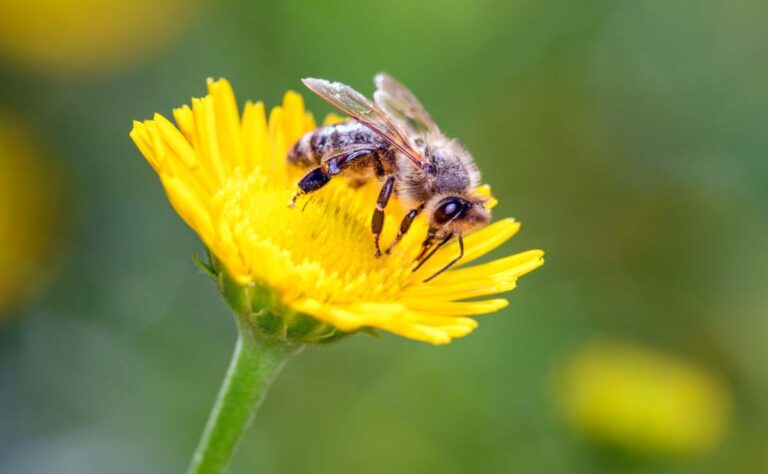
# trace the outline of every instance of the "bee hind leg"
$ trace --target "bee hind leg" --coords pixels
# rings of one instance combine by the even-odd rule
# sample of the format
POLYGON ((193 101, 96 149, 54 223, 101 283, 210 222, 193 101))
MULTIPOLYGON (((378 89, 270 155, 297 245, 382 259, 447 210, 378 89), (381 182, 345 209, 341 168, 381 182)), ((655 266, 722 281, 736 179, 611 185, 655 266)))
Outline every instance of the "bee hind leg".
POLYGON ((315 191, 321 188, 329 182, 331 178, 331 176, 325 168, 321 166, 312 170, 303 177, 298 183, 299 191, 296 192, 289 203, 289 207, 294 207, 299 196, 315 191))
POLYGON ((310 193, 321 188, 329 182, 333 176, 340 174, 346 168, 358 159, 365 156, 369 155, 373 152, 368 149, 362 149, 338 155, 328 159, 320 166, 313 169, 302 178, 298 183, 299 191, 296 192, 289 203, 289 207, 295 207, 296 200, 302 195, 310 193))
POLYGON ((386 180, 380 191, 377 201, 376 208, 373 213, 371 226, 374 237, 374 242, 376 250, 375 256, 380 257, 382 252, 381 251, 379 242, 384 223, 384 210, 387 205, 393 191, 395 178, 391 176, 386 179, 386 180))

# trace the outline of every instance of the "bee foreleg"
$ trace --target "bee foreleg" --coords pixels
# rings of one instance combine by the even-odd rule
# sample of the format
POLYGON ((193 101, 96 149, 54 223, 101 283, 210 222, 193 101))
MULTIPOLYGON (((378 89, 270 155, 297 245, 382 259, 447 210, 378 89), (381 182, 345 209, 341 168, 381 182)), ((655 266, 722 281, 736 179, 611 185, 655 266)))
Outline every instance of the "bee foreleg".
POLYGON ((458 240, 460 251, 459 255, 452 260, 442 268, 434 274, 428 278, 424 280, 425 283, 428 282, 450 268, 455 264, 463 257, 464 253, 464 248, 463 239, 461 234, 458 235, 458 240))
POLYGON ((383 229, 385 213, 384 212, 392 193, 395 179, 393 175, 387 178, 387 179, 381 189, 377 201, 376 208, 373 213, 372 220, 372 231, 374 234, 374 240, 376 251, 375 256, 377 257, 381 256, 381 251, 379 242, 381 233, 383 229))
POLYGON ((402 238, 408 231, 411 225, 414 220, 423 210, 425 206, 424 203, 418 207, 411 210, 406 214, 402 220, 400 225, 400 229, 395 239, 389 246, 384 253, 389 254, 395 245, 399 243, 402 238))
MULTIPOLYGON (((417 257, 414 260, 414 262, 419 262, 431 248, 434 243, 435 237, 435 229, 429 229, 426 239, 423 241, 421 250, 417 257)), ((417 267, 413 271, 419 268, 417 267)))
POLYGON ((422 245, 422 251, 417 259, 419 261, 416 267, 411 271, 414 272, 416 271, 425 263, 442 247, 449 242, 453 235, 450 234, 447 236, 431 249, 431 250, 425 257, 424 255, 430 248, 432 246, 434 237, 430 238, 430 235, 425 241, 422 245))

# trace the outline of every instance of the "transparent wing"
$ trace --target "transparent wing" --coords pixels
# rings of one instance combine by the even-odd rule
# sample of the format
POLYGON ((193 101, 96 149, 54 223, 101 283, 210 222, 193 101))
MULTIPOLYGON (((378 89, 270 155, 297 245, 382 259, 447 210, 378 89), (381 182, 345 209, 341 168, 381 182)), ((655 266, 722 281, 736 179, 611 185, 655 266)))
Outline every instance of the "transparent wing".
POLYGON ((420 153, 414 150, 407 135, 380 109, 364 96, 349 86, 338 82, 331 82, 323 79, 307 78, 301 81, 310 89, 332 105, 370 129, 386 140, 414 162, 417 166, 422 167, 423 163, 420 153))
POLYGON ((377 90, 374 94, 374 99, 377 105, 387 113, 401 126, 413 135, 424 136, 427 132, 439 129, 429 113, 411 91, 391 76, 385 73, 380 73, 375 76, 374 82, 377 90))

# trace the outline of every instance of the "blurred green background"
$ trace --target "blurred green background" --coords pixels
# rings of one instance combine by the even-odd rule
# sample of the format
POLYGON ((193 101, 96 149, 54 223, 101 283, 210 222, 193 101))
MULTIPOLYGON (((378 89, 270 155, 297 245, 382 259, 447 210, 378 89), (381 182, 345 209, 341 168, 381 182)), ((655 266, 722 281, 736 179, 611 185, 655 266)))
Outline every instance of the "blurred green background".
MULTIPOLYGON (((495 255, 540 247, 547 251, 547 265, 522 280, 503 313, 483 317, 475 334, 440 348, 389 336, 377 340, 362 335, 335 345, 311 348, 286 367, 236 456, 231 472, 288 473, 656 473, 768 473, 768 191, 768 5, 763 1, 488 1, 288 2, 144 0, 36 0, 0 3, 0 313, 0 473, 182 473, 198 439, 231 353, 236 329, 214 286, 196 270, 189 256, 202 246, 169 207, 156 177, 127 137, 132 121, 160 114, 203 94, 206 77, 228 77, 241 101, 259 98, 276 105, 287 88, 303 91, 298 78, 312 76, 340 80, 370 94, 372 75, 384 69, 416 92, 448 134, 460 138, 473 153, 500 202, 495 215, 517 217, 523 231, 495 255), (616 355, 615 346, 634 348, 631 357, 616 355)), ((307 102, 319 117, 330 109, 313 96, 307 102)))

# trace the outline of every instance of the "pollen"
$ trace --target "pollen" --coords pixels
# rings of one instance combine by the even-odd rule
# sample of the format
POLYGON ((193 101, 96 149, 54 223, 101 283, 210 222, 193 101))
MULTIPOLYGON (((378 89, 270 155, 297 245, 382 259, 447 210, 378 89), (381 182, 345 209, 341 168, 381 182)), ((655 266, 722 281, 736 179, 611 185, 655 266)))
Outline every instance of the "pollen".
MULTIPOLYGON (((428 225, 419 217, 398 247, 389 255, 376 258, 370 221, 378 190, 376 181, 355 190, 339 177, 315 193, 301 197, 294 208, 287 206, 304 171, 286 162, 287 151, 305 133, 317 127, 314 117, 306 111, 300 94, 287 92, 281 105, 271 109, 268 119, 263 103, 246 103, 241 114, 227 80, 208 81, 208 95, 174 111, 175 125, 160 115, 143 122, 136 122, 130 135, 150 165, 155 169, 176 212, 196 232, 213 256, 223 264, 229 277, 242 286, 255 285, 268 289, 283 306, 349 333, 364 329, 379 329, 428 343, 443 344, 469 333, 478 325, 473 316, 494 312, 508 305, 505 299, 492 296, 514 289, 517 278, 543 264, 543 251, 532 250, 474 266, 466 265, 505 243, 520 227, 512 218, 498 221, 465 237, 465 254, 460 266, 426 283, 425 279, 447 263, 460 252, 456 244, 447 245, 416 273, 412 270, 428 225)), ((388 207, 382 241, 385 245, 393 239, 406 209, 396 203, 388 207)), ((477 191, 490 194, 485 186, 477 191)))

